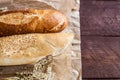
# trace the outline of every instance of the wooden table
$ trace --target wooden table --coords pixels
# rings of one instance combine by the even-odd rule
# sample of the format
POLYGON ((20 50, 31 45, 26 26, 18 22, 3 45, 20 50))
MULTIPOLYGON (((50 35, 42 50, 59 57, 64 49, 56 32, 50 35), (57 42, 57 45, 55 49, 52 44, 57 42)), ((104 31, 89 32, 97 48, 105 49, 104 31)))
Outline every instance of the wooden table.
POLYGON ((82 46, 81 44, 82 50, 82 64, 83 76, 82 74, 83 80, 120 80, 120 1, 118 0, 81 0, 81 5, 80 9, 81 15, 81 24, 82 46))
POLYGON ((88 80, 91 79, 91 80, 96 79, 101 79, 101 80, 103 79, 107 80, 106 79, 110 80, 108 79, 118 79, 120 80, 120 37, 106 37, 90 36, 82 36, 82 61, 83 67, 82 65, 83 73, 83 78, 88 80))

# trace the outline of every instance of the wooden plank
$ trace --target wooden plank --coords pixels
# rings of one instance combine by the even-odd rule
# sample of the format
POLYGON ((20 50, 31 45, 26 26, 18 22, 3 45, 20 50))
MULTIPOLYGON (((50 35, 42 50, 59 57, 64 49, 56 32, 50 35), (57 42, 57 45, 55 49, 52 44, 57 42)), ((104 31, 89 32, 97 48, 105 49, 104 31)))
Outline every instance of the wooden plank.
POLYGON ((84 80, 120 80, 119 78, 89 78, 87 79, 81 79, 84 80))
POLYGON ((83 73, 83 78, 120 78, 120 56, 119 58, 120 54, 120 37, 107 37, 91 36, 82 36, 82 61, 83 67, 82 65, 83 73))
POLYGON ((81 31, 82 35, 102 35, 100 36, 109 35, 120 36, 120 26, 119 28, 120 22, 120 1, 113 0, 113 1, 96 0, 81 0, 80 14, 81 18, 81 31))

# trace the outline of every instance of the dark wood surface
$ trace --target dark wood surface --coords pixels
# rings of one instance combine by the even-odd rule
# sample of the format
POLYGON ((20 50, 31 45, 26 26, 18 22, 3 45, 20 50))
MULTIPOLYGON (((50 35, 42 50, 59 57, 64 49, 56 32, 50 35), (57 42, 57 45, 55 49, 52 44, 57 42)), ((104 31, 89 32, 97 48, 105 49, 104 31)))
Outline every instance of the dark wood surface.
POLYGON ((81 31, 82 35, 104 35, 108 36, 106 35, 112 36, 110 35, 115 36, 120 36, 120 0, 81 0, 80 14, 81 18, 81 31))
POLYGON ((92 36, 82 36, 82 62, 83 76, 84 80, 85 78, 88 79, 97 79, 95 78, 100 79, 110 79, 108 78, 114 79, 118 79, 120 80, 120 37, 108 37, 92 36))
POLYGON ((82 44, 81 46, 82 50, 82 68, 83 72, 82 74, 83 80, 120 80, 120 0, 81 0, 80 12, 81 20, 81 26, 82 44))

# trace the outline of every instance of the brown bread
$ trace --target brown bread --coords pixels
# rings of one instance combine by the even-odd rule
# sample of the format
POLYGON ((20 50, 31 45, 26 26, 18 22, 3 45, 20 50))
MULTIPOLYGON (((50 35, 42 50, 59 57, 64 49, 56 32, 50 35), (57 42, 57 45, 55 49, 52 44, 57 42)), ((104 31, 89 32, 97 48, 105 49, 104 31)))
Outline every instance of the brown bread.
POLYGON ((0 36, 6 36, 18 34, 34 33, 53 33, 62 31, 67 25, 67 21, 65 16, 61 13, 59 11, 53 10, 19 10, 17 11, 8 11, 0 13, 0 36))

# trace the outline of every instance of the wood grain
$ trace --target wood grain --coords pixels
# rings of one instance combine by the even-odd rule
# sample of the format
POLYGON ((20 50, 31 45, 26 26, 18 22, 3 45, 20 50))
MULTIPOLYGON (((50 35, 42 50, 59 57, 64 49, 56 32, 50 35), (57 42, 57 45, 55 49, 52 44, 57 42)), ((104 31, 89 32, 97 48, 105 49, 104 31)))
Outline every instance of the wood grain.
POLYGON ((81 0, 81 5, 80 9, 81 7, 80 11, 81 15, 80 13, 81 19, 81 31, 82 35, 92 35, 111 36, 111 35, 114 36, 120 36, 120 0, 81 0))
POLYGON ((83 78, 119 78, 120 80, 120 37, 107 37, 91 36, 82 36, 82 61, 83 67, 82 65, 83 73, 83 78))

